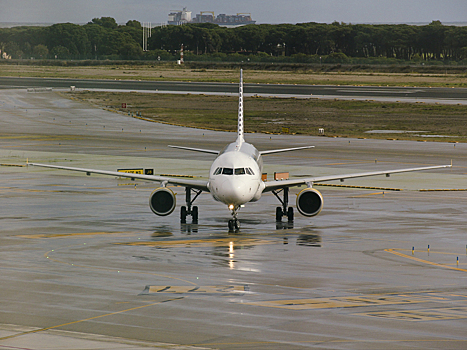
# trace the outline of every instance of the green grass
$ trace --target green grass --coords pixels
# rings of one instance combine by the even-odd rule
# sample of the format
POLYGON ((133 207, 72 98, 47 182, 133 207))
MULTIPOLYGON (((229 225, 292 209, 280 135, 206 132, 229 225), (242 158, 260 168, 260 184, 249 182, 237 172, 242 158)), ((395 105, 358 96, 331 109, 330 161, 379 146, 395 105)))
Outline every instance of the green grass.
MULTIPOLYGON (((291 134, 318 135, 318 128, 324 128, 327 136, 377 138, 388 138, 414 140, 447 141, 467 142, 467 107, 458 105, 417 104, 399 103, 386 103, 366 101, 348 101, 338 100, 304 99, 256 98, 245 98, 245 132, 281 133, 283 127, 289 128, 291 134), (371 130, 424 131, 422 135, 444 135, 452 137, 423 137, 405 133, 387 134, 370 134, 365 132, 371 130)), ((135 114, 139 112, 145 118, 153 121, 199 128, 232 131, 236 131, 238 100, 236 96, 175 95, 161 94, 95 92, 87 91, 67 94, 98 106, 135 114), (123 102, 127 103, 128 109, 120 108, 123 102)))

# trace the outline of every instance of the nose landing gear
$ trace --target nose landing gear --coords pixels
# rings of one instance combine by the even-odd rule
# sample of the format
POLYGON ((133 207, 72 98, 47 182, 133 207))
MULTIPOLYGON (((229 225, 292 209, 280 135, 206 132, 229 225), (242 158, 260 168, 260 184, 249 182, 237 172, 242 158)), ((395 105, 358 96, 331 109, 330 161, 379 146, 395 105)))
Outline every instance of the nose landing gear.
POLYGON ((231 213, 233 218, 228 221, 228 224, 229 232, 238 232, 240 227, 239 222, 237 217, 237 213, 238 207, 235 207, 232 205, 228 207, 231 211, 231 213))

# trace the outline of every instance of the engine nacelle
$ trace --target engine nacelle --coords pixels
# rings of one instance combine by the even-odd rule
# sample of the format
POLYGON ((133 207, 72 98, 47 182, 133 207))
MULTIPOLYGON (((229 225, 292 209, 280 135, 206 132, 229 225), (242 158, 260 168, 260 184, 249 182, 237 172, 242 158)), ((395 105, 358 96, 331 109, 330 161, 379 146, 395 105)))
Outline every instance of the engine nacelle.
POLYGON ((176 206, 176 200, 175 195, 172 190, 164 187, 160 187, 153 191, 150 197, 149 201, 149 205, 152 211, 157 215, 162 216, 166 216, 172 213, 176 206))
POLYGON ((311 217, 319 214, 323 206, 323 200, 322 196, 320 192, 312 188, 306 188, 301 191, 297 196, 296 202, 296 206, 299 212, 304 216, 311 217))

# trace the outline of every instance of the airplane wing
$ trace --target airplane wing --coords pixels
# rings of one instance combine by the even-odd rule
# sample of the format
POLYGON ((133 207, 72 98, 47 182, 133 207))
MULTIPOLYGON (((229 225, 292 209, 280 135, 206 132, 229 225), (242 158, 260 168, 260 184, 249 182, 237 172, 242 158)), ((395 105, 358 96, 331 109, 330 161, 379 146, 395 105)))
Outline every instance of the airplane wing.
POLYGON ((302 147, 298 147, 282 149, 271 150, 261 151, 260 152, 261 155, 265 155, 269 154, 285 152, 298 150, 303 149, 307 149, 316 147, 314 146, 304 146, 302 147))
POLYGON ((207 181, 201 180, 187 179, 165 176, 147 175, 127 173, 122 172, 101 170, 81 168, 70 167, 35 163, 28 163, 28 165, 49 168, 60 169, 80 172, 84 172, 88 175, 93 174, 97 174, 128 178, 159 182, 161 183, 166 182, 166 183, 178 186, 189 187, 203 191, 210 192, 207 185, 207 181))
POLYGON ((402 169, 383 171, 368 172, 349 174, 320 176, 314 177, 294 179, 285 180, 269 181, 265 182, 265 187, 263 192, 271 191, 286 187, 300 186, 301 185, 317 183, 326 181, 339 180, 343 181, 345 179, 364 177, 382 175, 386 175, 388 178, 390 174, 409 172, 429 170, 433 169, 448 168, 452 167, 452 165, 443 165, 441 166, 437 166, 423 167, 402 169))
POLYGON ((180 146, 168 145, 168 147, 174 148, 187 150, 199 152, 213 154, 218 155, 219 153, 219 151, 217 150, 211 150, 205 149, 195 148, 180 146))

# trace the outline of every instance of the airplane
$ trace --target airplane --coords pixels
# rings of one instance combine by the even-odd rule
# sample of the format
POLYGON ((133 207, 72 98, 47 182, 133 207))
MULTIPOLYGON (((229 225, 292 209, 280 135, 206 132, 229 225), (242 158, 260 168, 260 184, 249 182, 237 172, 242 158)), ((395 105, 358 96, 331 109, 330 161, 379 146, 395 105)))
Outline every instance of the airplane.
POLYGON ((198 207, 192 204, 202 192, 209 192, 214 199, 226 205, 231 212, 232 218, 228 222, 229 231, 235 232, 239 230, 238 210, 249 202, 258 201, 264 192, 272 192, 280 202, 281 206, 276 207, 276 221, 280 222, 285 215, 290 223, 294 221, 294 210, 289 205, 289 187, 307 186, 296 195, 296 207, 299 213, 307 217, 317 216, 322 210, 324 201, 320 192, 314 188, 312 184, 328 181, 382 175, 388 177, 392 174, 453 167, 451 165, 433 166, 349 174, 331 175, 292 179, 268 181, 262 181, 263 156, 272 154, 313 148, 315 146, 305 146, 282 149, 259 151, 251 144, 246 142, 244 138, 244 109, 243 86, 243 69, 240 74, 237 136, 236 141, 229 144, 221 151, 172 145, 167 147, 216 155, 216 157, 211 166, 208 180, 187 179, 153 175, 133 174, 111 171, 32 163, 27 165, 74 171, 84 172, 88 175, 99 174, 158 182, 162 185, 153 191, 149 199, 149 207, 156 215, 163 216, 170 215, 176 208, 176 197, 173 191, 166 186, 171 185, 185 187, 185 205, 180 208, 180 223, 186 223, 187 216, 191 216, 193 224, 198 224, 198 207))

